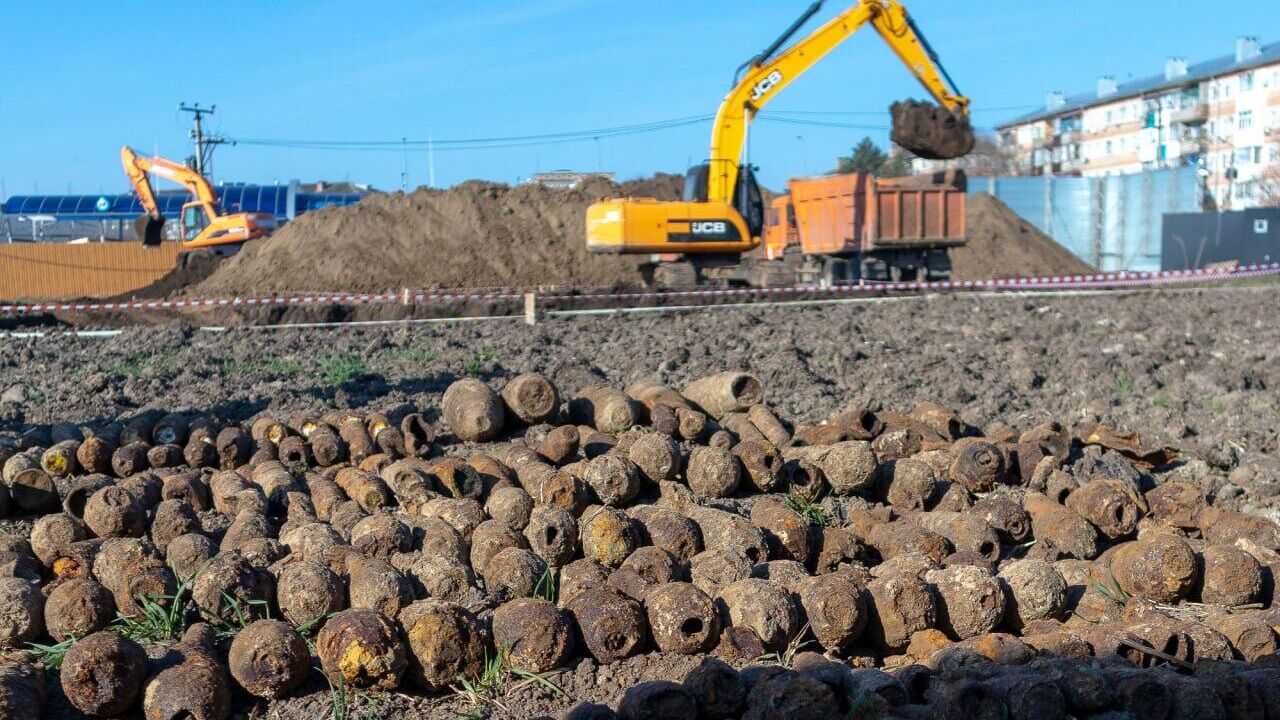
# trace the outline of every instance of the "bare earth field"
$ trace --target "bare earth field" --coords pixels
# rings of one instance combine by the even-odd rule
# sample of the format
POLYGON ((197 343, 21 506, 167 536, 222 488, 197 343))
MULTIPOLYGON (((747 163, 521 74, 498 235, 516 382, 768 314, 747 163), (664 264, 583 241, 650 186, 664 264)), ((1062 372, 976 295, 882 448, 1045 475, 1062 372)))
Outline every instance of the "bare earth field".
MULTIPOLYGON (((329 329, 238 329, 212 334, 174 325, 131 329, 113 338, 42 337, 0 343, 0 432, 19 434, 34 424, 96 423, 154 409, 212 414, 229 421, 333 408, 390 409, 407 403, 436 412, 446 387, 465 376, 498 382, 522 371, 543 371, 565 395, 601 382, 617 387, 650 374, 675 387, 723 369, 748 369, 763 380, 765 401, 794 422, 817 422, 848 408, 909 410, 919 401, 939 402, 979 429, 1002 424, 1022 429, 1053 419, 1068 424, 1095 420, 1148 434, 1182 450, 1184 461, 1167 475, 1197 484, 1220 505, 1280 518, 1280 402, 1280 331, 1270 310, 1280 301, 1280 288, 1261 287, 1059 297, 941 296, 813 307, 724 309, 643 315, 550 319, 530 328, 517 320, 329 329)), ((616 704, 627 688, 643 680, 681 680, 697 659, 653 654, 602 667, 583 659, 554 677, 571 701, 531 684, 507 697, 508 717, 556 716, 579 700, 616 704)), ((432 700, 392 692, 357 702, 354 717, 455 717, 472 709, 459 699, 432 700)), ((318 718, 330 713, 330 694, 322 679, 314 677, 301 695, 257 706, 238 695, 237 710, 245 718, 318 718)), ((79 717, 59 695, 51 675, 51 717, 79 717)), ((10 519, 5 529, 21 531, 28 521, 10 519)))

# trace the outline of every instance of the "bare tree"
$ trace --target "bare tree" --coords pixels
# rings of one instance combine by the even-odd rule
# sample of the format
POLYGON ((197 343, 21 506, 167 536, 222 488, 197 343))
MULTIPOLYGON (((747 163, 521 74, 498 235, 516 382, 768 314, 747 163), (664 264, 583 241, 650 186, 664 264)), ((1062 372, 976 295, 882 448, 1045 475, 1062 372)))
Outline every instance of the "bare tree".
POLYGON ((1259 205, 1263 207, 1280 207, 1280 161, 1267 167, 1258 179, 1257 186, 1259 205))

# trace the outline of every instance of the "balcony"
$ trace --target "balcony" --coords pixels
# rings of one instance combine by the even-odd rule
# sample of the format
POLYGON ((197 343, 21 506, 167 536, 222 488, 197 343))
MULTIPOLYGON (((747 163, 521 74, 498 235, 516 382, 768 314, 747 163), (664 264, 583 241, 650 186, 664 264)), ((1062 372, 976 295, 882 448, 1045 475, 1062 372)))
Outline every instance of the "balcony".
POLYGON ((1181 156, 1196 155, 1206 152, 1208 143, 1206 138, 1193 138, 1184 138, 1178 141, 1181 156))
POLYGON ((1171 121, 1187 125, 1198 125, 1207 122, 1209 115, 1209 109, 1206 103, 1202 102, 1185 106, 1171 112, 1171 121))
POLYGON ((1269 140, 1280 140, 1280 125, 1264 128, 1264 137, 1269 140))
POLYGON ((1062 146, 1078 145, 1083 139, 1083 135, 1082 131, 1078 129, 1063 131, 1058 137, 1059 144, 1062 146))

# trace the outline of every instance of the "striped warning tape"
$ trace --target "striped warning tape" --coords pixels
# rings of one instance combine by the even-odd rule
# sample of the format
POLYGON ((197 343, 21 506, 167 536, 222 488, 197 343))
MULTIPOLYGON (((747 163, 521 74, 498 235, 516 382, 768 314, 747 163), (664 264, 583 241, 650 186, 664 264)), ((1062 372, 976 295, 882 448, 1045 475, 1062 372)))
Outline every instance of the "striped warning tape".
MULTIPOLYGON (((989 290, 1019 290, 1106 289, 1231 280, 1280 274, 1280 262, 1206 270, 1185 270, 957 281, 912 281, 888 282, 872 281, 831 285, 798 285, 752 288, 728 288, 633 292, 537 293, 539 301, 594 302, 733 297, 769 297, 806 294, 851 295, 863 293, 989 290)), ((316 293, 294 296, 247 297, 106 302, 66 302, 0 305, 0 315, 16 315, 55 312, 101 312, 167 310, 200 310, 234 308, 385 304, 392 303, 435 303, 500 301, 520 299, 526 296, 525 290, 507 289, 467 289, 373 294, 351 293, 316 293)))

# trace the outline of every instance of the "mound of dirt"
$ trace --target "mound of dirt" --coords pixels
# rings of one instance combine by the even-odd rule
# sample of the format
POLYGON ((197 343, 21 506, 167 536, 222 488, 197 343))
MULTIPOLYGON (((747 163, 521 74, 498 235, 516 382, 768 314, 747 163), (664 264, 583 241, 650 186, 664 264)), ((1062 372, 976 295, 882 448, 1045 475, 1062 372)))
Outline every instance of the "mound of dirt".
POLYGON ((382 292, 408 287, 613 286, 637 284, 640 280, 634 258, 590 254, 586 249, 583 220, 587 206, 603 196, 640 196, 677 200, 684 182, 679 176, 660 175, 619 185, 596 179, 568 191, 533 185, 509 186, 484 182, 468 182, 447 190, 420 189, 413 193, 375 194, 353 207, 328 208, 304 215, 269 238, 250 243, 194 289, 194 293, 215 296, 236 293, 331 291, 382 292))
POLYGON ((953 278, 959 280, 1030 277, 1094 273, 1094 269, 1047 235, 1025 220, 994 196, 985 193, 968 196, 966 219, 968 242, 966 246, 952 250, 953 278))
POLYGON ((196 251, 179 254, 174 269, 150 285, 132 292, 123 294, 112 299, 119 301, 125 301, 135 299, 165 299, 209 278, 219 267, 222 257, 208 251, 196 251))

